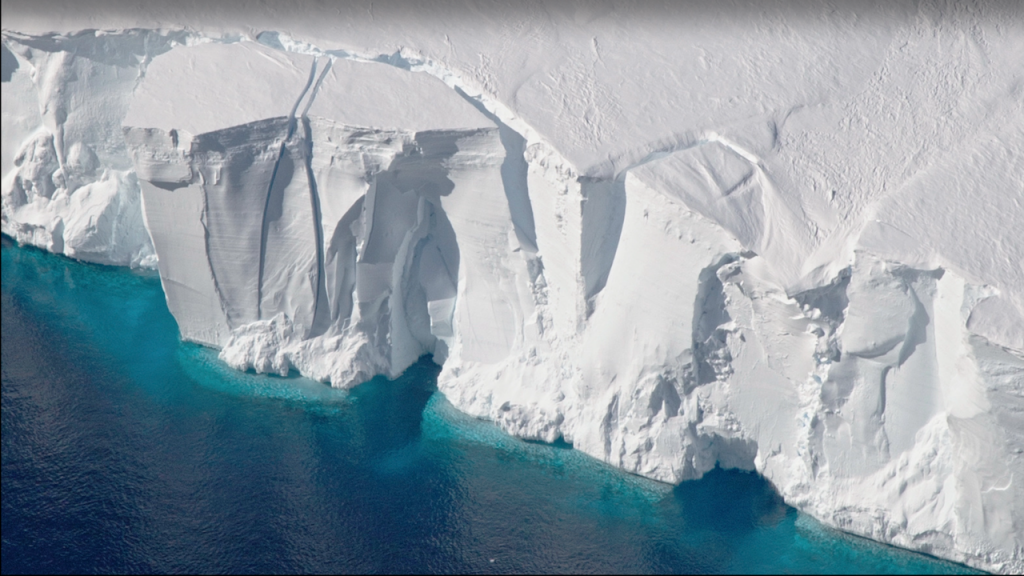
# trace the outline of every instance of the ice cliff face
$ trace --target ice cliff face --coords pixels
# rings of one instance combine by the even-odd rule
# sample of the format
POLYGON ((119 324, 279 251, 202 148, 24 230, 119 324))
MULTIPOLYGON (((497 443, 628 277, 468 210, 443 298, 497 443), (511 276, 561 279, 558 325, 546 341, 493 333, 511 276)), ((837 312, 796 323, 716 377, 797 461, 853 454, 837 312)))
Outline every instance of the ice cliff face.
POLYGON ((125 138, 135 158, 148 224, 157 251, 168 302, 186 338, 223 348, 222 357, 236 368, 286 374, 292 368, 339 386, 356 385, 379 373, 397 375, 426 352, 443 361, 451 346, 466 354, 502 358, 514 331, 507 301, 508 288, 517 289, 515 264, 507 259, 518 247, 500 173, 504 153, 496 126, 437 79, 388 66, 291 54, 253 43, 203 45, 177 50, 153 63, 124 120, 125 138), (246 71, 225 84, 220 62, 236 62, 246 71), (201 102, 225 102, 195 113, 201 102))
POLYGON ((626 55, 619 27, 573 39, 615 13, 575 15, 553 45, 540 28, 535 42, 559 57, 591 49, 597 64, 588 71, 566 68, 521 77, 512 98, 492 66, 489 35, 446 38, 446 51, 404 29, 416 50, 386 52, 309 43, 278 32, 208 34, 160 27, 51 34, 3 31, 3 231, 22 242, 98 263, 157 267, 183 338, 221 348, 221 358, 236 368, 285 374, 291 370, 342 387, 401 372, 425 352, 444 365, 437 385, 454 404, 523 438, 570 441, 576 449, 632 472, 671 483, 699 477, 716 465, 758 470, 795 506, 844 530, 995 571, 1024 571, 1024 244, 1016 230, 1024 220, 1024 69, 1024 30, 974 13, 946 15, 926 2, 912 12, 886 15, 863 37, 844 19, 826 36, 829 43, 851 41, 852 59, 804 49, 805 38, 783 38, 744 57, 761 68, 737 74, 740 57, 694 30, 704 52, 694 73, 711 95, 729 86, 732 109, 692 89, 684 107, 666 90, 662 107, 640 100, 629 80, 660 69, 655 57, 623 80, 620 99, 602 97, 606 64, 626 55), (775 62, 808 53, 806 81, 775 62), (687 126, 665 136, 651 118, 687 126), (478 47, 480 62, 458 55, 458 46, 478 47))

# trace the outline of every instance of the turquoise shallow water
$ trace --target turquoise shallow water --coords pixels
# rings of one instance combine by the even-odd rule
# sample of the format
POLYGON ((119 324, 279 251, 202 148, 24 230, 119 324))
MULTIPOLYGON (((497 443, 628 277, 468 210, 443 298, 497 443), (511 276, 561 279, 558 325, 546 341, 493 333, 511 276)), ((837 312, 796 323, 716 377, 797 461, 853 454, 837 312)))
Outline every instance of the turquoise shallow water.
POLYGON ((491 424, 461 415, 433 388, 438 367, 425 358, 395 382, 379 378, 346 393, 300 378, 280 378, 238 373, 221 364, 213 351, 180 342, 155 275, 89 265, 11 245, 5 238, 2 267, 2 573, 37 572, 524 572, 665 573, 698 572, 969 573, 964 567, 841 534, 785 506, 767 483, 751 473, 716 470, 701 480, 671 487, 622 473, 569 449, 525 442, 508 437, 491 424))

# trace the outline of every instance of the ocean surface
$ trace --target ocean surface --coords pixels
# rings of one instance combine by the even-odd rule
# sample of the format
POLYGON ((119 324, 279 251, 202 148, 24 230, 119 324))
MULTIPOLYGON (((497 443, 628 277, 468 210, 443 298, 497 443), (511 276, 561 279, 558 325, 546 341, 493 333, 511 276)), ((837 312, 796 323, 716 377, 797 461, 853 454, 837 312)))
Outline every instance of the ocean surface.
POLYGON ((518 441, 489 424, 459 414, 434 387, 439 368, 426 357, 395 381, 378 378, 345 393, 299 377, 281 378, 235 372, 218 361, 214 351, 181 342, 156 275, 85 264, 14 245, 4 238, 2 264, 2 572, 415 572, 757 573, 774 572, 889 573, 970 573, 965 567, 838 533, 785 505, 767 482, 750 473, 716 470, 702 479, 673 487, 622 473, 568 448, 518 441))

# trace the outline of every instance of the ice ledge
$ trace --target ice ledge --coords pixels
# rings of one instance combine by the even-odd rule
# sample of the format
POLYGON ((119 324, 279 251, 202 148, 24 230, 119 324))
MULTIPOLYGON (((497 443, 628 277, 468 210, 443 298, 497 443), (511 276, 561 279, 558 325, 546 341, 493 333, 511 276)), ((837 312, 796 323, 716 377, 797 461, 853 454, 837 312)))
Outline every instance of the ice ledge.
MULTIPOLYGON (((5 165, 3 232, 54 251, 119 264, 152 262, 152 235, 168 300, 185 338, 223 347, 221 357, 235 368, 284 373, 291 369, 345 387, 379 373, 396 374, 426 351, 445 363, 438 385, 455 405, 524 438, 569 440, 580 450, 632 472, 670 482, 698 477, 716 464, 757 470, 771 480, 788 502, 844 530, 995 571, 1020 572, 1024 566, 1021 540, 1024 386, 1019 299, 1008 268, 977 266, 979 253, 942 246, 920 222, 900 218, 943 177, 967 183, 978 166, 957 158, 984 157, 986 174, 1002 174, 1002 185, 1024 183, 1019 158, 982 139, 949 153, 952 161, 856 215, 855 224, 822 234, 823 218, 786 194, 790 182, 748 144, 764 134, 778 147, 773 125, 695 133, 661 147, 609 179, 583 178, 522 120, 454 72, 407 51, 385 57, 322 51, 274 32, 260 35, 261 44, 211 44, 195 36, 128 31, 170 54, 110 62, 90 51, 90 34, 40 40, 4 33, 19 67, 4 84, 4 149, 23 151, 5 165), (272 88, 288 95, 244 102, 238 119, 198 125, 185 99, 151 87, 150 61, 183 96, 217 85, 210 71, 182 76, 171 63, 189 53, 261 54, 250 62, 295 69, 272 88), (86 73, 110 80, 74 94, 114 103, 100 119, 78 116, 68 93, 43 88, 86 73), (363 78, 395 84, 418 103, 366 101, 341 119, 363 78), (437 123, 411 130, 401 125, 411 109, 436 110, 437 123), (166 115, 158 104, 166 98, 178 112, 166 115), (147 114, 123 120, 134 105, 147 114)), ((1012 194, 986 194, 1000 183, 982 180, 966 194, 949 195, 948 230, 958 231, 956 215, 975 214, 986 198, 1005 203, 990 220, 999 229, 1021 215, 1012 194)), ((240 95, 269 93, 259 75, 237 74, 231 87, 240 95)), ((1013 124, 998 132, 1005 150, 1021 149, 1013 124)), ((1009 239, 995 253, 1013 262, 1021 247, 1009 239)), ((118 34, 91 36, 108 46, 118 34)))

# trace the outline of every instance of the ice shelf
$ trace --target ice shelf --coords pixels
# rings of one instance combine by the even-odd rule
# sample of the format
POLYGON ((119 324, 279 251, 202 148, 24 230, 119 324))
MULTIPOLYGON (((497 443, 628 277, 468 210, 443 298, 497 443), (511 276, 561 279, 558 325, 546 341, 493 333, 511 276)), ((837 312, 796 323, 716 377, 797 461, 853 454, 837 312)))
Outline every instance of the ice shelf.
POLYGON ((833 7, 696 3, 660 18, 613 3, 555 3, 535 12, 437 2, 431 15, 412 20, 388 5, 367 16, 349 4, 319 19, 270 5, 250 10, 241 28, 226 2, 180 14, 169 3, 122 14, 78 1, 50 14, 36 4, 4 4, 2 231, 20 242, 97 263, 158 268, 168 303, 184 339, 215 347, 232 367, 284 375, 293 370, 340 388, 403 371, 425 353, 443 366, 437 385, 454 405, 521 438, 571 442, 574 448, 636 474, 672 483, 700 477, 716 465, 757 471, 771 481, 788 503, 842 530, 997 572, 1024 572, 1024 234, 1024 7, 1012 2, 925 2, 833 7))

